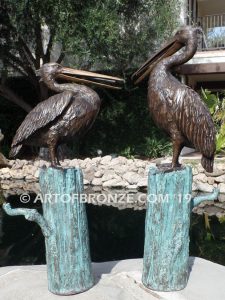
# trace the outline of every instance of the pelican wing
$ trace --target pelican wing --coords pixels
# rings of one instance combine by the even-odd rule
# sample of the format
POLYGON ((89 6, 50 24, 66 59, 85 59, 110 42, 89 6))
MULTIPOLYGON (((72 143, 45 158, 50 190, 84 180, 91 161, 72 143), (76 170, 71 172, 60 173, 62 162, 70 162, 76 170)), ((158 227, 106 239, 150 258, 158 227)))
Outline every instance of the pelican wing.
POLYGON ((33 134, 38 130, 44 127, 51 122, 61 115, 63 111, 67 108, 72 98, 73 94, 74 93, 66 91, 62 93, 57 94, 38 104, 26 117, 18 129, 12 143, 11 147, 14 147, 21 143, 33 134))
POLYGON ((179 127, 182 132, 195 147, 203 154, 208 157, 210 157, 214 154, 215 150, 215 135, 216 133, 213 121, 209 112, 205 104, 202 100, 200 96, 193 90, 187 86, 183 85, 177 93, 176 98, 176 107, 173 108, 176 114, 176 118, 178 122, 179 127))

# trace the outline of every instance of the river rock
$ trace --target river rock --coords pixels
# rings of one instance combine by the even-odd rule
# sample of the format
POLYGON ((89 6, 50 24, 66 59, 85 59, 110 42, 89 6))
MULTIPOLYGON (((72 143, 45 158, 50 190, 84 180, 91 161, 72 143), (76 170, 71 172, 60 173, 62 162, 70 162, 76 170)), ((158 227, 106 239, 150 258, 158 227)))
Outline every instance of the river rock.
POLYGON ((11 169, 10 172, 10 174, 13 179, 17 179, 20 180, 24 179, 25 176, 24 175, 22 171, 19 171, 15 169, 11 169))
POLYGON ((111 188, 118 187, 125 187, 129 184, 121 179, 120 180, 118 179, 112 179, 104 182, 103 183, 103 187, 113 187, 111 188))
POLYGON ((107 170, 102 177, 102 182, 108 181, 114 179, 121 180, 121 177, 119 175, 115 174, 116 173, 112 170, 107 170))
POLYGON ((102 184, 102 179, 100 178, 94 178, 91 183, 93 184, 91 185, 97 186, 101 186, 102 184))
POLYGON ((79 160, 75 158, 71 160, 69 160, 69 165, 67 166, 72 167, 79 167, 79 160))
POLYGON ((111 168, 116 166, 117 165, 121 164, 121 161, 119 157, 115 158, 114 158, 109 162, 108 166, 111 168))
POLYGON ((138 169, 138 174, 141 176, 143 176, 145 172, 145 169, 141 167, 138 169))
POLYGON ((215 177, 215 181, 219 183, 225 183, 225 175, 222 175, 218 177, 215 177))
POLYGON ((138 187, 147 187, 148 179, 148 177, 144 177, 140 179, 137 184, 138 187))
POLYGON ((214 177, 218 177, 224 175, 225 173, 225 171, 220 169, 218 166, 220 164, 217 164, 215 169, 215 167, 214 166, 214 171, 211 173, 209 173, 204 170, 204 173, 208 176, 214 177))
POLYGON ((125 165, 116 165, 114 170, 116 174, 121 175, 122 175, 128 171, 129 170, 129 166, 125 165))
MULTIPOLYGON (((201 164, 200 163, 197 167, 197 169, 199 173, 203 173, 205 171, 201 164)), ((209 172, 209 174, 210 174, 210 173, 209 172)))
POLYGON ((39 165, 37 165, 41 168, 46 167, 48 167, 50 163, 44 160, 39 160, 39 165))
POLYGON ((31 182, 35 182, 36 180, 36 178, 32 175, 28 175, 25 177, 26 181, 31 182))
POLYGON ((215 181, 215 178, 213 177, 209 177, 208 176, 207 181, 210 185, 214 185, 215 181))
POLYGON ((224 171, 222 172, 225 173, 225 161, 221 162, 218 162, 217 164, 217 168, 224 171))
POLYGON ((94 175, 96 171, 95 167, 91 166, 89 166, 89 167, 83 170, 83 172, 85 179, 89 180, 91 182, 94 177, 94 175))
POLYGON ((204 173, 200 173, 200 174, 193 176, 194 181, 199 181, 205 183, 207 182, 207 177, 204 173))
POLYGON ((101 161, 101 157, 95 157, 91 159, 93 160, 91 161, 98 163, 101 161))
POLYGON ((16 169, 21 169, 23 166, 24 165, 22 160, 20 161, 21 160, 16 160, 16 163, 12 165, 12 169, 18 170, 16 169))
POLYGON ((6 167, 8 168, 2 168, 0 172, 2 173, 0 174, 10 174, 10 168, 6 167))
POLYGON ((109 155, 102 157, 101 161, 99 162, 104 165, 104 164, 108 164, 112 159, 113 158, 109 155))
MULTIPOLYGON (((84 160, 78 159, 69 160, 67 159, 62 162, 62 165, 68 167, 74 167, 83 166, 84 181, 85 189, 91 189, 95 188, 100 191, 108 189, 107 193, 111 193, 110 189, 123 188, 126 193, 130 194, 134 193, 136 195, 140 192, 145 193, 147 185, 149 168, 156 165, 156 162, 138 159, 129 159, 120 156, 113 158, 109 155, 102 157, 88 158, 84 160)), ((9 163, 12 168, 4 168, 0 169, 0 178, 3 183, 9 186, 13 191, 9 193, 15 193, 15 190, 34 191, 34 183, 38 184, 39 170, 41 167, 51 164, 43 159, 34 161, 20 160, 10 160, 9 163), (16 183, 19 181, 23 182, 23 185, 16 183)), ((220 194, 225 196, 224 192, 225 176, 225 172, 222 168, 222 160, 215 158, 215 164, 214 173, 207 174, 202 168, 199 161, 193 161, 193 191, 212 192, 213 187, 218 187, 218 182, 221 190, 220 194), (197 173, 200 169, 202 173, 197 173)))
POLYGON ((127 189, 132 190, 137 190, 138 186, 137 184, 132 184, 134 185, 127 185, 127 189))
POLYGON ((193 169, 192 167, 192 172, 193 176, 198 174, 198 171, 196 167, 194 167, 193 169))
POLYGON ((9 160, 8 162, 10 166, 13 166, 15 164, 15 160, 9 160))
POLYGON ((129 183, 129 184, 134 185, 132 184, 137 184, 139 180, 140 181, 141 180, 141 176, 136 173, 131 171, 132 172, 128 172, 123 175, 123 179, 129 183))
POLYGON ((90 183, 91 182, 86 179, 83 179, 83 184, 85 185, 89 185, 90 183))
POLYGON ((104 174, 102 170, 97 170, 99 171, 95 172, 94 176, 97 178, 101 178, 103 175, 104 174))
POLYGON ((218 186, 218 187, 220 191, 220 193, 224 193, 225 195, 225 183, 220 183, 218 186))
POLYGON ((210 193, 212 192, 214 187, 213 186, 208 184, 209 183, 205 183, 198 181, 196 181, 197 190, 203 192, 210 193))
POLYGON ((117 158, 120 164, 123 165, 121 164, 126 164, 127 160, 127 158, 122 156, 118 156, 117 158))
POLYGON ((8 179, 12 178, 11 177, 10 173, 4 173, 6 174, 1 174, 0 177, 0 179, 4 180, 8 179))
POLYGON ((38 179, 39 177, 40 169, 39 168, 35 171, 34 176, 34 177, 38 179))
POLYGON ((147 162, 140 160, 135 160, 135 164, 137 168, 145 168, 148 162, 147 162))
POLYGON ((194 183, 193 181, 192 186, 192 191, 198 191, 198 187, 195 181, 194 183))
POLYGON ((33 164, 35 167, 39 167, 40 165, 40 160, 35 160, 33 164))

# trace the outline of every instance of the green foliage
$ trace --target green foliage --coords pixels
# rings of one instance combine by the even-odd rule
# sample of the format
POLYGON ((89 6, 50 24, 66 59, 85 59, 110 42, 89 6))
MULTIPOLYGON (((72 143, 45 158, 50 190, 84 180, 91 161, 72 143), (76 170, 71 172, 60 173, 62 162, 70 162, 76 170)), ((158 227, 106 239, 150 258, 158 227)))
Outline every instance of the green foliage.
POLYGON ((129 159, 134 159, 134 155, 135 151, 133 147, 132 149, 130 146, 126 147, 125 149, 120 152, 120 155, 124 156, 129 159))
POLYGON ((126 71, 130 67, 136 67, 148 56, 150 52, 170 34, 177 25, 177 17, 179 13, 179 3, 175 0, 171 0, 169 5, 167 0, 134 0, 130 1, 126 0, 98 0, 94 1, 68 0, 50 0, 46 1, 38 0, 31 1, 25 0, 13 1, 15 0, 1 0, 0 16, 1 20, 0 32, 2 37, 0 42, 2 59, 7 66, 12 66, 23 73, 31 75, 29 68, 39 68, 41 58, 44 63, 49 61, 52 48, 55 42, 59 42, 62 47, 62 51, 70 55, 69 60, 82 67, 91 68, 104 69, 108 68, 126 71), (43 34, 45 34, 46 49, 44 49, 42 44, 43 34))
POLYGON ((219 218, 219 222, 222 224, 225 223, 225 216, 223 216, 219 218))
POLYGON ((148 0, 119 0, 115 1, 111 0, 102 1, 98 0, 94 2, 90 1, 86 1, 79 16, 79 29, 75 27, 70 36, 66 35, 65 45, 67 50, 73 51, 77 58, 84 66, 88 66, 89 68, 123 70, 121 71, 126 72, 128 68, 135 68, 146 59, 151 51, 163 41, 177 25, 177 18, 179 11, 179 2, 172 0, 168 6, 168 1, 148 0))
POLYGON ((171 155, 172 151, 171 142, 170 142, 165 138, 161 138, 162 135, 160 135, 160 138, 157 138, 154 134, 149 137, 146 137, 145 139, 145 143, 141 145, 140 151, 141 151, 143 155, 149 157, 153 158, 167 156, 167 155, 171 155))
POLYGON ((205 223, 205 216, 200 216, 196 214, 192 214, 190 232, 190 255, 200 257, 220 264, 225 265, 225 240, 224 231, 225 233, 224 216, 220 220, 215 216, 211 216, 207 218, 209 218, 210 228, 206 228, 205 223))
POLYGON ((213 119, 214 120, 217 131, 217 135, 216 148, 217 153, 223 152, 225 149, 225 94, 221 93, 213 94, 211 91, 202 89, 201 93, 204 101, 207 105, 209 109, 213 119))

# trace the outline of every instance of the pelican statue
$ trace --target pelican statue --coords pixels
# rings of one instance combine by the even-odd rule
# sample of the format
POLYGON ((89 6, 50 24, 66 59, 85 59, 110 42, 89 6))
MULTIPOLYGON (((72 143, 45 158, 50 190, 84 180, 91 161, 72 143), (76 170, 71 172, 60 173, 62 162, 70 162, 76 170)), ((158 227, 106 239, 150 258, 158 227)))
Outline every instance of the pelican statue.
POLYGON ((40 103, 32 110, 28 114, 18 129, 16 133, 11 146, 10 157, 14 157, 18 155, 23 145, 33 145, 48 148, 52 167, 56 167, 60 165, 57 153, 57 147, 61 144, 70 140, 74 137, 79 137, 87 132, 90 128, 95 120, 100 108, 101 101, 97 93, 92 89, 84 84, 93 83, 102 87, 118 89, 123 80, 116 77, 109 76, 96 73, 68 68, 55 63, 47 63, 42 66, 38 72, 42 80, 47 86, 51 90, 57 93, 55 95, 40 103), (57 83, 57 78, 77 82, 75 83, 57 83), (85 79, 80 78, 85 76, 85 79))
POLYGON ((171 138, 173 147, 172 168, 179 167, 179 156, 181 151, 184 146, 196 148, 202 155, 201 163, 204 169, 208 172, 213 172, 214 155, 216 147, 215 142, 215 138, 216 132, 214 124, 209 111, 205 104, 200 97, 194 90, 177 80, 171 73, 173 69, 189 61, 193 57, 197 50, 198 34, 202 33, 202 29, 185 26, 180 28, 175 35, 172 41, 167 44, 164 48, 152 57, 140 68, 133 74, 133 79, 136 84, 143 80, 147 76, 149 76, 148 87, 148 105, 150 113, 156 125, 164 130, 171 138), (176 54, 175 53, 185 46, 185 48, 176 54))

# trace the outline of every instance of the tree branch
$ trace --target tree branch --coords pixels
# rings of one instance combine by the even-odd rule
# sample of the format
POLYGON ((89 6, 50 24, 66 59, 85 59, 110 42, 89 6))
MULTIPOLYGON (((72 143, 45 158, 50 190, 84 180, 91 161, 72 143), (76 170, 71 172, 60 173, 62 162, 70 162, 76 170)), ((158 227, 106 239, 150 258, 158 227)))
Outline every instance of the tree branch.
POLYGON ((17 65, 25 71, 26 71, 24 68, 24 63, 17 57, 11 53, 9 52, 7 52, 6 57, 6 59, 10 60, 15 64, 17 65))
POLYGON ((23 62, 18 58, 14 55, 9 52, 7 54, 7 60, 11 62, 11 65, 15 68, 17 67, 18 72, 20 70, 20 73, 26 76, 32 81, 35 86, 36 84, 34 83, 38 80, 36 80, 36 75, 33 69, 28 65, 23 62), (23 71, 21 71, 22 68, 23 71))
POLYGON ((26 76, 28 75, 24 72, 25 71, 20 68, 22 67, 17 66, 12 60, 11 62, 9 58, 5 58, 6 65, 7 64, 11 66, 11 67, 18 71, 21 75, 26 76))
POLYGON ((53 29, 50 33, 49 43, 48 44, 45 56, 44 64, 45 63, 50 61, 50 56, 53 44, 53 43, 55 32, 53 29))
POLYGON ((40 61, 41 57, 42 59, 44 58, 44 54, 42 40, 41 31, 41 27, 40 23, 37 23, 35 26, 35 33, 36 47, 35 51, 36 59, 38 66, 37 64, 37 68, 40 68, 40 61))
POLYGON ((64 58, 65 57, 65 53, 63 52, 62 51, 59 57, 58 56, 57 63, 59 63, 60 64, 64 58))
POLYGON ((24 49, 25 53, 27 54, 28 58, 30 61, 35 67, 36 69, 36 60, 27 44, 25 42, 22 38, 23 37, 19 36, 19 42, 24 49))

